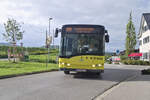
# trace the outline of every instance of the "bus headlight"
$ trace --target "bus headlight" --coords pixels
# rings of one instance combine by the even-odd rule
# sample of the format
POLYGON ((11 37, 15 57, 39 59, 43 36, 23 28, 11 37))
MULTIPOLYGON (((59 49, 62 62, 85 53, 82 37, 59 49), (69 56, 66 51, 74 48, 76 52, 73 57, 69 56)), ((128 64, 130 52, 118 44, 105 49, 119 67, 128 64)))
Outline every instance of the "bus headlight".
POLYGON ((92 65, 92 67, 101 67, 103 65, 101 64, 95 64, 97 65, 92 65))
POLYGON ((103 65, 99 64, 97 65, 100 67, 103 65))
POLYGON ((63 66, 65 63, 62 63, 63 66))
POLYGON ((70 64, 67 64, 67 66, 70 66, 70 64))

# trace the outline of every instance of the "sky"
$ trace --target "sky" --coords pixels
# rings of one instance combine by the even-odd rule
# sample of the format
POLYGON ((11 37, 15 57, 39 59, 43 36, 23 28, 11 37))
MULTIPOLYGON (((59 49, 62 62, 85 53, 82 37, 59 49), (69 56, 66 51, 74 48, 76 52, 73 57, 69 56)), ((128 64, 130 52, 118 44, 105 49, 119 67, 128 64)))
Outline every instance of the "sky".
MULTIPOLYGON (((150 13, 150 1, 148 0, 0 0, 0 8, 1 6, 0 13, 0 42, 6 42, 1 33, 5 33, 4 24, 5 23, 7 22, 8 18, 12 18, 16 20, 22 25, 22 27, 25 31, 23 39, 17 43, 23 42, 24 46, 37 47, 43 46, 45 43, 45 37, 46 29, 48 29, 49 24, 48 20, 49 18, 53 18, 50 25, 51 29, 51 33, 53 32, 56 27, 60 27, 65 24, 93 24, 104 25, 108 31, 110 36, 110 43, 106 44, 106 51, 113 52, 117 51, 115 50, 120 50, 120 51, 125 49, 126 25, 128 22, 130 12, 132 11, 133 21, 134 24, 136 29, 136 34, 138 34, 142 13, 150 13)), ((60 42, 60 38, 59 36, 56 40, 55 38, 55 44, 59 44, 60 42)), ((138 44, 137 47, 138 49, 138 44)))

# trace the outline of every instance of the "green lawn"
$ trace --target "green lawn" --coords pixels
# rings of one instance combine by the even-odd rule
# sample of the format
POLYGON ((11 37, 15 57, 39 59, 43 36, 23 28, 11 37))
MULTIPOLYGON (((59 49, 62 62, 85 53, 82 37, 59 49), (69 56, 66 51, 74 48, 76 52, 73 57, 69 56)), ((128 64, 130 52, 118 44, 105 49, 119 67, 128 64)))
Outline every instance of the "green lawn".
POLYGON ((2 76, 16 74, 30 73, 33 72, 42 71, 54 69, 58 69, 58 64, 55 64, 53 63, 54 64, 50 63, 48 65, 48 66, 47 68, 45 63, 33 62, 22 62, 14 63, 6 61, 0 61, 0 76, 2 76))
MULTIPOLYGON (((34 62, 38 62, 45 63, 47 58, 47 55, 30 55, 29 58, 30 61, 34 62)), ((50 61, 48 62, 52 63, 56 63, 56 60, 57 56, 55 55, 50 55, 50 61)))

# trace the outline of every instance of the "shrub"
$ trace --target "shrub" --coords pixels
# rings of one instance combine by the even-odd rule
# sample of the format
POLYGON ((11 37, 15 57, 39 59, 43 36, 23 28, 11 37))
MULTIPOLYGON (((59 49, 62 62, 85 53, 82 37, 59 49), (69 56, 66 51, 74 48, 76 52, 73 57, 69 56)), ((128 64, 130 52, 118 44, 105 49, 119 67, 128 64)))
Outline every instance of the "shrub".
POLYGON ((139 65, 143 65, 143 61, 139 61, 139 65))
POLYGON ((150 65, 150 62, 149 61, 145 61, 144 64, 146 65, 150 65))
POLYGON ((129 60, 127 61, 128 65, 132 64, 133 61, 131 60, 129 60))
POLYGON ((125 55, 121 56, 120 55, 121 60, 127 60, 129 58, 125 55))
POLYGON ((140 62, 142 61, 138 60, 135 62, 135 65, 140 65, 140 62))
POLYGON ((112 64, 112 62, 110 61, 108 61, 108 64, 112 64))
POLYGON ((128 60, 124 60, 121 62, 128 65, 128 60))
POLYGON ((150 62, 148 61, 135 60, 124 60, 121 62, 127 65, 150 65, 150 62))

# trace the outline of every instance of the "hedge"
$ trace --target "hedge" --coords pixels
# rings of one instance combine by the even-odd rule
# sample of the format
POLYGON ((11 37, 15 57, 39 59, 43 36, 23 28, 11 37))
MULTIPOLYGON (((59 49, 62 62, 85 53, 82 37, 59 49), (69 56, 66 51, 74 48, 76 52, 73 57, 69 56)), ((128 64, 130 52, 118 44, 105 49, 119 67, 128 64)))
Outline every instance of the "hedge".
MULTIPOLYGON (((26 47, 20 48, 22 47, 16 47, 16 53, 18 53, 22 52, 22 48, 24 52, 25 51, 29 51, 27 52, 31 55, 36 55, 47 54, 48 52, 46 48, 42 48, 38 47, 40 48, 34 47, 26 47)), ((7 54, 8 49, 10 49, 12 53, 13 51, 13 47, 5 46, 0 46, 0 58, 7 58, 8 57, 7 54)), ((51 54, 55 55, 58 54, 58 49, 51 49, 50 51, 50 55, 51 54)))
POLYGON ((130 65, 150 65, 150 62, 148 61, 135 60, 123 60, 121 61, 123 64, 130 65))

